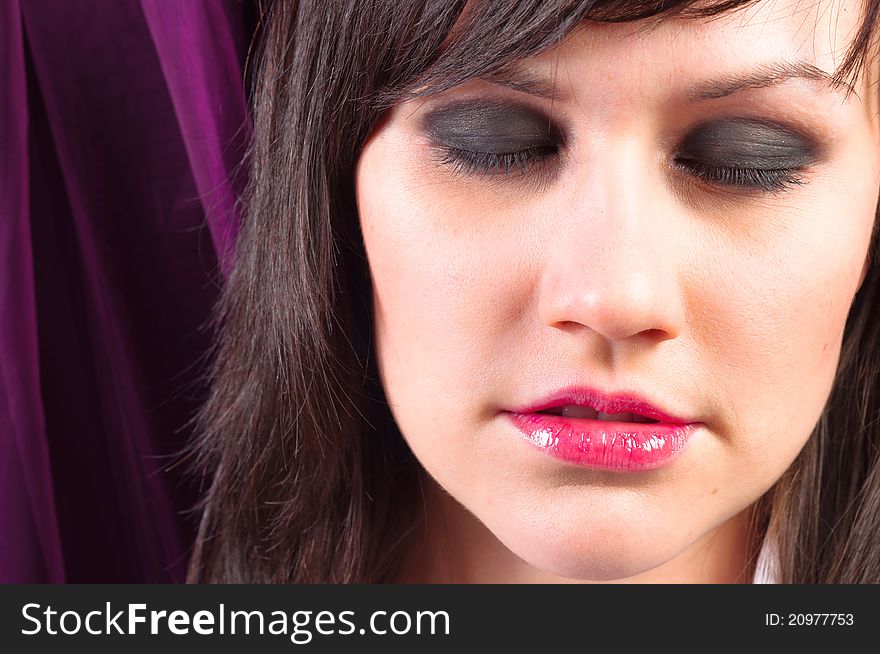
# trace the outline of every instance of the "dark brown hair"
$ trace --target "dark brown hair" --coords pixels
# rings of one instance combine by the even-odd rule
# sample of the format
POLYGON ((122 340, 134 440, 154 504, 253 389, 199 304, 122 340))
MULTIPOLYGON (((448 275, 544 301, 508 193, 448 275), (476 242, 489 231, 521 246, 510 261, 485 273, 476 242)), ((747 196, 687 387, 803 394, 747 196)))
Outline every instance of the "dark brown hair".
MULTIPOLYGON (((354 198, 353 169, 364 141, 386 109, 413 95, 437 92, 554 46, 583 20, 622 21, 714 16, 752 4, 753 0, 511 0, 496 3, 459 0, 279 0, 263 8, 252 106, 254 123, 247 208, 237 246, 236 261, 216 314, 219 332, 210 373, 211 393, 197 418, 198 438, 192 449, 206 483, 201 526, 190 567, 190 582, 379 582, 393 579, 402 555, 402 543, 418 522, 423 472, 399 432, 388 409, 371 354, 371 287, 354 198)), ((808 443, 788 471, 757 504, 753 529, 756 544, 768 531, 777 539, 781 581, 788 583, 880 583, 880 278, 873 262, 848 317, 838 374, 827 407, 808 443)), ((879 0, 865 3, 863 23, 837 75, 855 79, 873 50, 879 0)))

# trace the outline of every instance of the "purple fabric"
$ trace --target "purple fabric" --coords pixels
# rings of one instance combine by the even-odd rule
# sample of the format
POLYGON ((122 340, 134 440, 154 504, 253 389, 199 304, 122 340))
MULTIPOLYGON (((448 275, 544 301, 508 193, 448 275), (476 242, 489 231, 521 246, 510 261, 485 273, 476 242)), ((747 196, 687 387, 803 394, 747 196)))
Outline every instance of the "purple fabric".
POLYGON ((199 491, 176 455, 191 435, 189 421, 204 396, 205 354, 212 338, 206 322, 230 263, 236 228, 236 203, 244 180, 238 168, 249 131, 241 76, 254 24, 254 6, 241 0, 3 0, 0 8, 0 258, 0 582, 182 582, 198 516, 190 512, 199 491))

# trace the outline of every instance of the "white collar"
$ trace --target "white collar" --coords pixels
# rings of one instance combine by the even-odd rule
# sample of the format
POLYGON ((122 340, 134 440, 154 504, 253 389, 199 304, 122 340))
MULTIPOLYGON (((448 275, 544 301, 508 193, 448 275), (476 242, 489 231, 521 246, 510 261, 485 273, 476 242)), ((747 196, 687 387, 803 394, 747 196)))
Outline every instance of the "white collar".
POLYGON ((752 583, 755 584, 779 584, 778 558, 775 543, 767 536, 765 536, 759 554, 754 577, 752 583))

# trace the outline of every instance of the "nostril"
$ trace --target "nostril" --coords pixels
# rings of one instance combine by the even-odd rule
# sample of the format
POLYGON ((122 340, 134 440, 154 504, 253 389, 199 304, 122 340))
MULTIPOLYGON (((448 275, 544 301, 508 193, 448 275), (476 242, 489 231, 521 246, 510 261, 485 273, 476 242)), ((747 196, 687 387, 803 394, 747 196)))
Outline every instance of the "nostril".
POLYGON ((668 261, 669 255, 642 261, 638 260, 604 261, 609 257, 597 253, 588 263, 563 261, 547 271, 541 281, 539 292, 539 315, 543 324, 580 338, 598 335, 612 341, 621 341, 635 337, 653 344, 677 338, 684 324, 685 314, 674 262, 668 261))

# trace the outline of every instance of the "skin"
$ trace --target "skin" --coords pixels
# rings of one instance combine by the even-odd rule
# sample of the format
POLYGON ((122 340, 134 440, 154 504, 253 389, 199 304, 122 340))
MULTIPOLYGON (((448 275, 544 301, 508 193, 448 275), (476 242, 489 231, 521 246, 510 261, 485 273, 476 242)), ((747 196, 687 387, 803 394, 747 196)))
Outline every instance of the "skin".
POLYGON ((414 536, 399 580, 470 582, 750 582, 748 527, 749 510, 791 464, 811 434, 830 393, 848 311, 863 277, 880 184, 880 154, 873 66, 868 66, 850 98, 814 80, 796 80, 696 102, 687 93, 699 84, 773 60, 804 60, 831 74, 840 63, 859 18, 856 2, 764 2, 713 21, 667 20, 646 32, 631 24, 584 24, 556 48, 519 63, 520 71, 554 84, 555 98, 540 98, 476 79, 439 95, 398 105, 383 118, 365 145, 356 170, 357 201, 374 290, 374 338, 383 388, 401 432, 428 475, 424 528, 414 536), (602 472, 556 460, 528 443, 501 413, 574 383, 642 393, 660 406, 703 423, 678 457, 657 471, 637 473, 602 472), (423 120, 432 110, 459 98, 502 100, 539 110, 567 127, 565 150, 544 182, 528 174, 467 175, 439 161, 423 120), (801 172, 802 183, 777 193, 719 187, 668 167, 678 145, 699 123, 733 117, 769 120, 795 128, 818 144, 821 154, 801 172))

